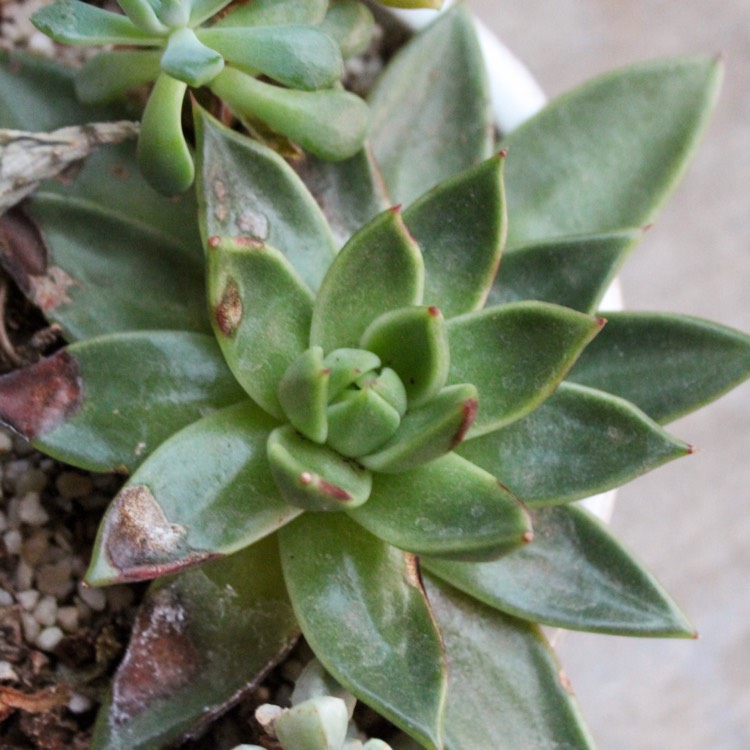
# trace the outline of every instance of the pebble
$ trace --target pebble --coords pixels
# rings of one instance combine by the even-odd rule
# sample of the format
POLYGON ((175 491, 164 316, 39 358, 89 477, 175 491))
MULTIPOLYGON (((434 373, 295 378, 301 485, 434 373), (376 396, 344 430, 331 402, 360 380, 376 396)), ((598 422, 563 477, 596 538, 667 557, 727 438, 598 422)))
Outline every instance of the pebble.
POLYGON ((0 532, 2 532, 6 531, 8 527, 8 523, 7 518, 4 512, 0 510, 0 532))
POLYGON ((16 570, 16 586, 18 590, 26 590, 31 589, 34 582, 35 570, 27 562, 20 558, 16 570))
POLYGON ((21 622, 25 640, 30 643, 34 643, 41 631, 41 627, 32 613, 23 611, 25 612, 21 612, 21 622))
POLYGON ((61 496, 66 499, 74 499, 89 495, 93 488, 93 483, 91 478, 85 475, 75 472, 68 471, 60 474, 56 481, 56 487, 61 496))
POLYGON ((79 612, 77 607, 73 606, 65 606, 57 608, 57 624, 65 631, 71 633, 77 630, 79 623, 79 612))
POLYGON ((24 560, 31 566, 36 566, 44 560, 46 555, 49 543, 49 537, 48 532, 38 529, 23 543, 21 555, 24 560))
POLYGON ((68 709, 75 714, 81 714, 90 710, 94 705, 91 699, 78 693, 73 693, 68 704, 68 709))
POLYGON ((107 605, 107 597, 105 591, 99 588, 91 588, 85 587, 80 581, 77 590, 80 599, 94 611, 101 612, 105 610, 107 605))
POLYGON ((39 633, 34 642, 37 647, 44 651, 53 651, 64 637, 63 631, 58 626, 50 626, 52 627, 47 627, 39 633))
POLYGON ((48 483, 48 477, 43 471, 38 468, 30 468, 18 477, 16 484, 16 491, 17 495, 22 496, 30 492, 35 492, 39 493, 44 490, 48 483))
POLYGON ((47 627, 52 626, 56 623, 58 606, 55 598, 48 595, 42 598, 34 610, 34 616, 41 626, 47 627))
POLYGON ((49 515, 42 506, 40 500, 40 496, 38 491, 29 491, 22 498, 19 508, 19 516, 21 521, 31 526, 42 526, 49 521, 49 515))
POLYGON ((0 681, 11 681, 16 682, 20 679, 10 663, 4 660, 0 660, 0 681))
POLYGON ((16 529, 11 529, 4 534, 3 538, 7 551, 11 555, 20 555, 22 550, 22 537, 20 532, 16 529))
POLYGON ((44 594, 48 594, 57 598, 58 600, 63 599, 71 593, 75 587, 75 583, 71 576, 72 563, 69 558, 65 558, 55 563, 43 565, 37 569, 36 583, 38 590, 44 594))
POLYGON ((32 611, 36 606, 40 598, 40 593, 37 591, 32 589, 18 592, 16 595, 16 599, 23 609, 27 611, 32 611))
POLYGON ((4 589, 0 589, 0 607, 5 607, 12 606, 14 602, 13 597, 10 593, 4 589))

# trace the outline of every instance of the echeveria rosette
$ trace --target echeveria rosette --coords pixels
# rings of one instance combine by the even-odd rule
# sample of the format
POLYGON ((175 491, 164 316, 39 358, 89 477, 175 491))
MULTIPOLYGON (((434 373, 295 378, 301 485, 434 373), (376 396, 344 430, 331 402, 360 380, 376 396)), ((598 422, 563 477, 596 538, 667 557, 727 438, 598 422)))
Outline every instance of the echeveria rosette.
POLYGON ((76 0, 59 0, 33 14, 33 23, 58 42, 81 45, 121 45, 127 48, 104 51, 89 60, 76 76, 76 92, 85 103, 110 101, 123 96, 131 87, 154 83, 142 119, 138 150, 139 167, 157 190, 169 195, 187 191, 194 179, 193 157, 182 127, 183 102, 188 88, 208 87, 244 122, 259 121, 324 159, 346 159, 361 148, 367 128, 367 107, 361 99, 337 86, 343 72, 343 56, 355 54, 368 44, 373 24, 370 12, 355 0, 344 0, 328 8, 328 0, 311 0, 295 3, 269 1, 248 3, 226 10, 232 0, 120 0, 125 16, 76 0))

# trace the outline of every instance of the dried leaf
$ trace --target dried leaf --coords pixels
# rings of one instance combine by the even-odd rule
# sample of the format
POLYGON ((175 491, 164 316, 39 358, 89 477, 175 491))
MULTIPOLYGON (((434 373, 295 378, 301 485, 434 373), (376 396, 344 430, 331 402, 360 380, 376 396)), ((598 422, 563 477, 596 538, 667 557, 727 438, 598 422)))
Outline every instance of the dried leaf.
POLYGON ((28 694, 7 686, 0 686, 0 712, 7 708, 20 710, 24 712, 37 714, 47 712, 56 708, 66 706, 70 699, 72 691, 69 685, 55 685, 38 691, 34 693, 28 694))
POLYGON ((41 181, 57 176, 72 164, 86 157, 101 145, 120 142, 138 135, 138 124, 130 121, 118 121, 66 127, 47 133, 0 129, 0 214, 20 201, 35 190, 41 181))

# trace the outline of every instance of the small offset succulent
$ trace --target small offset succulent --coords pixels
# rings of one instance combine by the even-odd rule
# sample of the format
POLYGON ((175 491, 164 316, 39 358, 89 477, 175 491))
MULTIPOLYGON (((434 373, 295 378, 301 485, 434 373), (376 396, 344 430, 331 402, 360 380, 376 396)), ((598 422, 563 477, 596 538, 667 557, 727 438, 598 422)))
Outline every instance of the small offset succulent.
MULTIPOLYGON (((93 585, 155 578, 96 728, 93 748, 161 747, 253 685, 302 633, 334 679, 409 735, 387 740, 398 748, 585 748, 594 746, 538 624, 627 635, 691 637, 693 629, 652 576, 577 501, 692 451, 660 426, 723 393, 750 375, 750 337, 706 321, 664 314, 597 312, 603 293, 686 164, 709 114, 718 83, 719 64, 709 57, 649 63, 609 74, 567 95, 496 144, 482 64, 470 16, 459 6, 411 41, 389 64, 370 96, 371 146, 336 164, 308 156, 293 169, 277 152, 222 124, 196 102, 196 195, 169 202, 147 190, 125 145, 91 157, 72 186, 47 185, 0 221, 0 247, 9 272, 72 342, 66 349, 0 379, 0 416, 50 455, 90 470, 118 470, 130 475, 102 522, 87 580, 93 585)), ((68 72, 21 57, 0 75, 3 126, 59 127, 58 111, 83 119, 68 72)))
MULTIPOLYGON (((378 739, 363 739, 352 717, 357 699, 333 680, 325 671, 317 660, 313 659, 307 665, 297 679, 291 698, 291 707, 285 708, 271 704, 265 704, 257 708, 254 716, 266 732, 278 740, 283 750, 392 750, 388 744, 378 739)), ((264 750, 258 745, 242 745, 234 750, 264 750)))
POLYGON ((207 87, 254 131, 260 122, 323 158, 344 159, 361 149, 367 126, 367 110, 362 99, 336 86, 343 75, 343 57, 361 52, 369 43, 374 22, 368 8, 355 0, 339 0, 329 8, 328 0, 285 2, 257 0, 228 7, 232 0, 120 0, 124 16, 78 0, 58 0, 33 14, 34 25, 61 43, 83 45, 120 45, 115 49, 102 52, 90 59, 76 77, 76 93, 83 103, 107 102, 118 98, 134 87, 154 83, 143 115, 138 154, 139 165, 153 186, 168 195, 186 191, 195 179, 193 158, 182 125, 183 102, 187 88, 207 87))

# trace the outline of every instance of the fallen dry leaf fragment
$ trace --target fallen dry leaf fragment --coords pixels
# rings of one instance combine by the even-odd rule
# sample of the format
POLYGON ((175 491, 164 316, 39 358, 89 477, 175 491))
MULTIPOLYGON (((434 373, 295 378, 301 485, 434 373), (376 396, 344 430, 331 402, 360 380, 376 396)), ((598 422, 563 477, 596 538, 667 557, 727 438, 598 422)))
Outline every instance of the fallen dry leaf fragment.
POLYGON ((0 686, 0 716, 5 716, 15 709, 25 712, 37 714, 47 712, 57 708, 67 706, 73 690, 67 685, 55 685, 29 694, 7 686, 0 686))
POLYGON ((118 121, 66 127, 50 132, 33 132, 5 129, 0 129, 0 215, 34 191, 41 181, 54 177, 62 172, 72 164, 86 157, 101 145, 118 143, 137 136, 139 129, 138 123, 129 121, 118 121))

